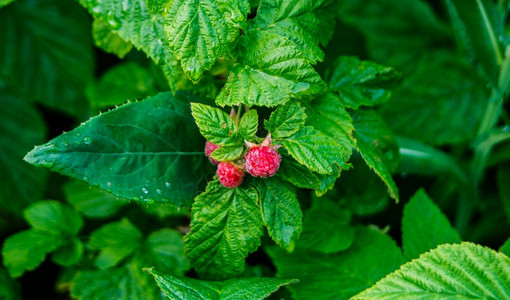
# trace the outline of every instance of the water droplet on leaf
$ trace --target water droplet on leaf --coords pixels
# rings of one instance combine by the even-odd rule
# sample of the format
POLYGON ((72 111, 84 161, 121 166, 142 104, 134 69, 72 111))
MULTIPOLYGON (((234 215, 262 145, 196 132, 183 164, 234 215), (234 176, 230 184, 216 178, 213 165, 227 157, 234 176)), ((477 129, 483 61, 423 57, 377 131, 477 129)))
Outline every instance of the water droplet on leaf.
POLYGON ((83 138, 83 142, 88 145, 92 142, 92 139, 88 136, 87 136, 83 138))
POLYGON ((148 194, 148 190, 144 187, 143 186, 142 191, 144 194, 148 194))

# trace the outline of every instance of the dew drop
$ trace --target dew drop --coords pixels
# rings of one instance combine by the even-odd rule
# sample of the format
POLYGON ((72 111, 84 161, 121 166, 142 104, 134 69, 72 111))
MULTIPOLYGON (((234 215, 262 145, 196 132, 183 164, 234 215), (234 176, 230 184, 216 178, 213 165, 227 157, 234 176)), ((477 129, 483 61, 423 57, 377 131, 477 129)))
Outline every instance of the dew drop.
POLYGON ((108 24, 109 24, 111 28, 115 30, 120 28, 121 26, 121 20, 117 17, 115 15, 113 10, 111 11, 109 11, 107 17, 108 24))
POLYGON ((85 176, 82 178, 84 181, 88 181, 88 178, 89 177, 85 176))
POLYGON ((165 186, 166 188, 170 188, 171 186, 172 185, 168 182, 165 182, 165 186))
POLYGON ((156 189, 157 194, 161 194, 163 192, 159 189, 156 189))
POLYGON ((148 190, 144 187, 143 186, 142 191, 144 194, 148 194, 148 190))
POLYGON ((107 182, 107 186, 110 187, 112 186, 112 183, 111 182, 107 182))
POLYGON ((87 136, 83 138, 83 143, 87 144, 87 145, 91 144, 92 140, 89 136, 87 136))

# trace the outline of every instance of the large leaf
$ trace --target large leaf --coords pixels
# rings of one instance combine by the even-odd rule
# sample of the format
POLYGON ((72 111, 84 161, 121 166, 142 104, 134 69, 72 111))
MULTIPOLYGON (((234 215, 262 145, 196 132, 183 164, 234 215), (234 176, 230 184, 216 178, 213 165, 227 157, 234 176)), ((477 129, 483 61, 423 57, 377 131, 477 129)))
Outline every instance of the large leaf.
POLYGON ((190 205, 203 171, 201 167, 203 153, 201 141, 195 138, 199 135, 192 118, 185 94, 179 93, 174 97, 169 93, 162 93, 141 102, 130 103, 93 118, 72 131, 63 134, 44 145, 38 146, 24 158, 35 166, 44 166, 60 173, 86 182, 131 200, 170 202, 176 205, 190 205))
POLYGON ((289 252, 293 251, 297 239, 298 239, 303 227, 302 220, 303 215, 298 201, 296 196, 296 192, 283 182, 277 178, 269 178, 264 180, 260 180, 257 186, 257 190, 259 194, 263 218, 268 230, 269 234, 278 245, 289 252))
POLYGON ((439 245, 447 243, 461 243, 460 237, 456 230, 451 226, 448 220, 436 205, 432 201, 422 188, 410 199, 404 208, 404 213, 402 221, 402 246, 405 258, 409 260, 416 258, 421 254, 435 248, 439 245))
POLYGON ((271 114, 269 119, 264 122, 265 127, 269 133, 270 132, 273 139, 284 138, 291 136, 304 126, 305 122, 307 116, 305 112, 305 109, 300 106, 298 102, 293 102, 279 107, 271 114))
POLYGON ((93 66, 92 47, 86 15, 81 11, 79 6, 71 1, 45 0, 41 1, 25 0, 20 0, 0 10, 0 66, 0 76, 4 76, 14 82, 21 91, 30 98, 38 101, 49 107, 76 115, 82 115, 86 106, 84 95, 85 83, 93 77, 93 66))
POLYGON ((205 192, 196 197, 192 210, 191 232, 185 237, 187 256, 193 266, 198 272, 206 277, 221 279, 231 277, 242 272, 244 268, 244 258, 251 252, 255 251, 260 244, 260 238, 263 233, 263 222, 258 201, 256 190, 252 187, 229 189, 224 187, 217 181, 211 181, 205 192))
POLYGON ((292 254, 288 254, 284 251, 275 247, 267 249, 278 270, 277 275, 282 278, 297 277, 299 282, 288 287, 295 299, 315 299, 319 294, 321 299, 346 299, 367 288, 386 275, 399 267, 403 261, 400 250, 395 243, 387 236, 374 230, 364 227, 358 227, 356 230, 354 243, 348 250, 333 254, 324 254, 310 250, 306 251, 297 248, 292 254))
POLYGON ((162 16, 158 15, 150 15, 145 0, 132 0, 128 1, 118 0, 105 0, 101 1, 91 0, 77 0, 97 19, 106 20, 113 32, 117 34, 124 40, 130 42, 137 48, 144 52, 159 65, 161 65, 164 72, 172 89, 176 89, 176 84, 182 73, 182 71, 175 56, 170 47, 164 32, 163 25, 164 21, 162 16))
POLYGON ((478 299, 508 299, 510 295, 510 258, 485 247, 469 243, 465 243, 458 245, 443 245, 402 266, 399 270, 389 275, 367 290, 352 298, 354 299, 439 299, 453 298, 478 299))
POLYGON ((369 167, 379 176, 388 187, 388 191, 391 197, 398 201, 398 190, 391 176, 391 172, 398 166, 399 156, 398 147, 395 136, 382 119, 374 110, 359 110, 353 116, 354 126, 355 130, 354 135, 357 142, 356 147, 369 167))
POLYGON ((161 1, 149 1, 149 7, 159 6, 158 11, 162 12, 165 17, 165 31, 171 48, 175 53, 176 57, 180 60, 183 68, 189 75, 192 80, 196 82, 204 71, 210 69, 218 58, 228 54, 243 25, 250 8, 248 0, 225 1, 203 0, 168 0, 166 4, 161 5, 161 1))
POLYGON ((294 42, 310 63, 315 63, 323 60, 324 54, 320 47, 320 44, 326 46, 332 35, 335 23, 334 16, 332 12, 332 8, 327 5, 332 1, 324 0, 316 1, 312 0, 299 1, 289 0, 279 1, 271 0, 262 0, 259 5, 257 16, 254 23, 255 27, 277 34, 294 42))
POLYGON ((268 106, 273 107, 284 103, 294 96, 315 94, 321 92, 326 86, 318 74, 308 62, 302 53, 292 41, 277 34, 265 31, 251 30, 241 39, 238 52, 241 58, 233 68, 224 87, 216 99, 216 103, 220 106, 245 104, 250 105, 268 106))
POLYGON ((2 108, 0 112, 0 161, 0 202, 0 215, 7 220, 6 214, 10 214, 20 218, 23 208, 42 197, 46 182, 47 172, 44 170, 36 169, 22 160, 23 155, 35 144, 42 143, 45 138, 46 128, 41 116, 35 108, 25 99, 3 87, 3 83, 0 79, 0 104, 2 108))
POLYGON ((195 279, 183 277, 179 278, 159 272, 153 269, 149 271, 152 274, 165 295, 170 299, 192 300, 199 299, 221 300, 224 299, 238 299, 255 300, 264 299, 277 290, 282 286, 290 284, 295 282, 295 280, 259 277, 253 278, 239 278, 227 280, 222 282, 214 281, 203 281, 195 279))
POLYGON ((192 103, 191 105, 192 113, 201 134, 209 141, 217 145, 222 145, 235 143, 237 136, 236 129, 234 123, 228 114, 217 108, 198 103, 192 103))

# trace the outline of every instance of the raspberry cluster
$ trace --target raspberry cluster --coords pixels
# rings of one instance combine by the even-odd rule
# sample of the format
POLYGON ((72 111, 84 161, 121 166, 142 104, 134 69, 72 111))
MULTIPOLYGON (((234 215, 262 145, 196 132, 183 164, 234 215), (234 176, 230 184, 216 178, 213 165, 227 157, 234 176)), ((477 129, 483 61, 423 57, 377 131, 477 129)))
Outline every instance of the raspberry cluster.
POLYGON ((211 157, 211 153, 215 150, 220 147, 208 141, 206 142, 205 153, 212 163, 218 166, 216 173, 219 179, 221 184, 228 188, 234 188, 238 186, 242 183, 244 177, 245 171, 255 177, 271 177, 278 171, 281 161, 281 157, 277 150, 279 147, 272 144, 270 133, 260 145, 252 143, 246 141, 246 144, 249 149, 244 156, 244 158, 240 163, 230 162, 219 162, 212 158, 211 157))

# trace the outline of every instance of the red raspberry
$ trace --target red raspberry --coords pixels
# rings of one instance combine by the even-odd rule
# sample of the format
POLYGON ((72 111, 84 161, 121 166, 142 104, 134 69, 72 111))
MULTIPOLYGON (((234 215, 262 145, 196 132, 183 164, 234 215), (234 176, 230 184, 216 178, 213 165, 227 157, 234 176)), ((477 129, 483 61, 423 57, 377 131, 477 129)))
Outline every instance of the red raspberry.
POLYGON ((247 142, 246 143, 250 149, 245 156, 245 161, 246 171, 250 174, 255 177, 270 177, 274 175, 278 170, 280 165, 281 160, 281 156, 277 151, 278 146, 273 146, 271 142, 271 138, 269 134, 259 147, 258 145, 247 142))
POLYGON ((245 172, 242 168, 230 162, 220 162, 218 165, 217 171, 216 173, 222 185, 228 188, 234 188, 238 186, 242 183, 245 172))
POLYGON ((214 159, 210 157, 211 153, 218 148, 222 146, 216 145, 208 141, 206 141, 205 149, 205 153, 206 155, 209 159, 214 165, 218 165, 219 162, 214 159))

